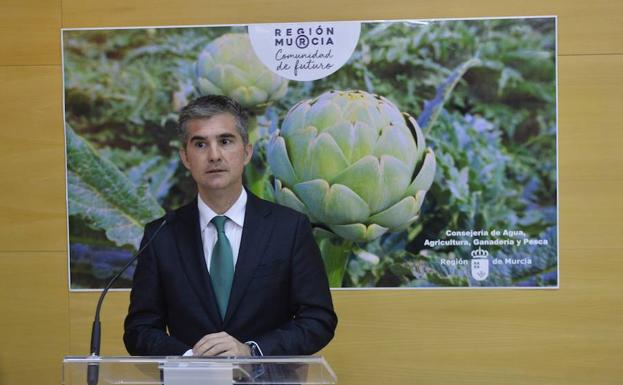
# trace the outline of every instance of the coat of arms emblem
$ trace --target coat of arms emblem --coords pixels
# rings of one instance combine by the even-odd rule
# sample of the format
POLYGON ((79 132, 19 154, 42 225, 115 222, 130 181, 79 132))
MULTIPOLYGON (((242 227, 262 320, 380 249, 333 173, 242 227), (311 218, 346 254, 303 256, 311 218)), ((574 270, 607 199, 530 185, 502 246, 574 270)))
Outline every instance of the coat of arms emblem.
POLYGON ((472 250, 471 254, 472 258, 471 263, 471 272, 472 276, 475 280, 482 281, 488 277, 489 273, 489 260, 488 258, 489 252, 479 247, 478 249, 472 250))

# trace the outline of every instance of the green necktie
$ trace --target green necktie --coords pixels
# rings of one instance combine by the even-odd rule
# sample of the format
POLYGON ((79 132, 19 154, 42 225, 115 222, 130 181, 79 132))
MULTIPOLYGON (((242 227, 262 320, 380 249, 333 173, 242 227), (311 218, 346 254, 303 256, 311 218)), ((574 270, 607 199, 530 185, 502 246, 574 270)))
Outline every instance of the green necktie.
POLYGON ((216 216, 211 221, 217 229, 217 241, 212 251, 210 266, 210 275, 212 284, 216 297, 221 316, 224 320, 228 304, 233 278, 234 272, 233 255, 230 243, 225 233, 224 228, 225 223, 228 218, 225 216, 216 216))

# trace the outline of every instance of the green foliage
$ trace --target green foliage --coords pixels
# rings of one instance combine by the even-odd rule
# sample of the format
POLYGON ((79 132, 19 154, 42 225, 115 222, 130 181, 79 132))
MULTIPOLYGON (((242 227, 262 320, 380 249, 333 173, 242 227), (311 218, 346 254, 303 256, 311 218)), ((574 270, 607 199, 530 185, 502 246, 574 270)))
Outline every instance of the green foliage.
POLYGON ((111 162, 101 157, 94 148, 77 135, 70 127, 66 125, 68 180, 69 215, 77 215, 83 218, 94 228, 105 230, 107 238, 119 245, 131 245, 138 248, 144 225, 149 221, 161 216, 164 212, 145 186, 136 186, 111 162))
POLYGON ((121 169, 125 171, 127 178, 135 185, 147 185, 150 193, 154 198, 160 202, 165 199, 172 185, 174 176, 179 166, 180 162, 179 157, 175 153, 169 158, 165 158, 159 154, 158 149, 153 145, 145 154, 134 147, 129 151, 112 148, 103 150, 100 155, 109 160, 121 169))
POLYGON ((155 143, 161 150, 167 151, 173 132, 172 125, 166 123, 175 120, 176 116, 172 113, 176 107, 175 93, 184 89, 187 82, 178 75, 191 72, 188 65, 196 58, 196 54, 220 29, 181 29, 168 29, 105 30, 64 32, 64 65, 66 118, 76 130, 98 144, 128 149, 133 145, 151 145, 155 143))
MULTIPOLYGON (((407 242, 397 245, 379 243, 376 253, 381 258, 377 265, 363 264, 353 256, 349 268, 352 285, 381 286, 391 272, 390 266, 396 257, 404 267, 408 265, 435 266, 434 261, 422 260, 427 252, 447 258, 458 252, 462 258, 470 258, 468 250, 449 248, 433 252, 422 245, 425 239, 443 238, 446 229, 516 228, 536 237, 556 222, 555 38, 553 21, 543 19, 511 20, 436 22, 425 24, 395 23, 366 25, 360 41, 360 47, 351 60, 348 72, 343 69, 331 77, 314 83, 314 88, 337 83, 344 87, 355 85, 384 95, 412 114, 419 116, 418 121, 425 127, 428 143, 435 151, 438 169, 435 182, 427 195, 422 212, 423 224, 401 235, 407 242), (375 273, 361 276, 360 266, 375 273), (404 261, 410 254, 412 262, 404 261), (407 252, 394 252, 406 248, 407 252)), ((407 285, 417 286, 442 285, 470 285, 467 277, 444 266, 421 276, 413 266, 411 274, 404 274, 401 279, 414 278, 407 285)), ((532 250, 535 254, 550 253, 553 247, 532 250)), ((494 277, 500 272, 492 271, 494 277)))

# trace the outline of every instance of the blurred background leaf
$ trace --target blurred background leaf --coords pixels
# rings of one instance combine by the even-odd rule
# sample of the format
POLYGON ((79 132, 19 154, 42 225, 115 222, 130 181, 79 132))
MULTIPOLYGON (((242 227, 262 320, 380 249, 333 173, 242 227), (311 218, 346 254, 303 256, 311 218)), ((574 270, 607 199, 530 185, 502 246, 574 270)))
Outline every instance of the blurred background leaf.
POLYGON ((141 239, 144 225, 148 222, 163 215, 164 211, 150 193, 145 185, 136 185, 130 180, 111 162, 103 158, 86 142, 75 133, 70 126, 66 126, 68 179, 69 215, 77 215, 87 222, 91 227, 105 231, 107 238, 119 246, 130 245, 137 249, 141 239))

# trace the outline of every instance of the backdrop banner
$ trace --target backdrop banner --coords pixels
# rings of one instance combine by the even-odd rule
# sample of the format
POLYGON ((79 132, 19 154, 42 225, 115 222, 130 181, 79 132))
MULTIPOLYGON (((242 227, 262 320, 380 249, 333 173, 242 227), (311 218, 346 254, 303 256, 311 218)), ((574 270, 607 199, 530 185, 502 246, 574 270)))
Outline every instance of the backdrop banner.
MULTIPOLYGON (((195 198, 195 184, 179 159, 178 112, 190 100, 204 94, 225 94, 237 100, 247 109, 254 156, 244 173, 245 185, 254 194, 302 212, 310 218, 332 288, 557 288, 559 283, 558 238, 556 17, 526 17, 493 19, 318 22, 217 26, 66 29, 62 31, 67 177, 70 290, 100 289, 131 258, 141 239, 144 225, 195 198)), ((124 274, 117 287, 129 288, 133 273, 132 267, 124 274)))

